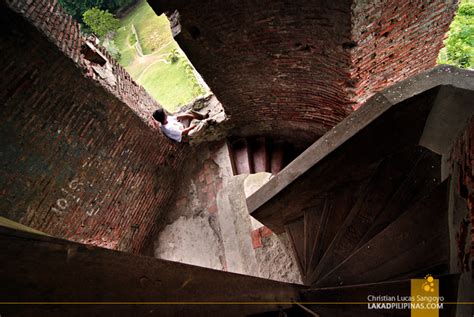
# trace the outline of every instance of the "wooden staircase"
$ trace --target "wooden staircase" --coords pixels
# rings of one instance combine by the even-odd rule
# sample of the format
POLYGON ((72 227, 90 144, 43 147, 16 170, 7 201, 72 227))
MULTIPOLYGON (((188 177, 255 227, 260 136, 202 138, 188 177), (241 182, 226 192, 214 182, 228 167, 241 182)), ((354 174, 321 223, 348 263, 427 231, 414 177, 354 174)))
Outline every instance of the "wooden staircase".
MULTIPOLYGON (((453 86, 428 85, 421 78, 423 91, 403 83, 389 89, 399 92, 397 98, 389 99, 390 92, 373 97, 364 107, 350 116, 326 134, 247 200, 248 208, 253 216, 276 233, 287 232, 304 282, 310 289, 302 292, 302 301, 315 302, 366 302, 368 294, 383 294, 410 295, 410 279, 424 278, 428 273, 440 279, 440 295, 452 301, 473 301, 472 268, 465 264, 471 249, 472 238, 464 234, 467 230, 462 224, 472 217, 467 195, 459 184, 468 186, 455 166, 461 164, 453 154, 461 135, 474 135, 474 108, 470 102, 474 99, 474 90, 453 86)), ((368 311, 367 306, 312 304, 307 305, 319 316, 409 316, 411 311, 368 311)), ((440 311, 440 316, 472 316, 472 306, 463 307, 454 305, 440 311)), ((466 192, 474 192, 472 185, 466 192)), ((435 72, 434 77, 444 77, 435 72)))
POLYGON ((300 152, 289 143, 280 141, 276 141, 264 136, 253 136, 249 137, 230 138, 228 141, 228 147, 234 175, 245 174, 250 174, 262 172, 271 173, 275 175, 279 173, 287 164, 297 157, 300 152))
POLYGON ((351 184, 344 189, 349 192, 357 192, 356 199, 342 199, 344 193, 320 198, 321 205, 311 207, 303 211, 302 217, 285 225, 285 229, 291 239, 305 284, 324 287, 329 286, 362 283, 370 277, 370 282, 378 282, 404 276, 412 276, 423 273, 425 263, 432 263, 439 273, 446 273, 448 262, 447 253, 449 241, 443 240, 447 233, 446 196, 447 187, 446 182, 440 183, 440 156, 420 147, 385 159, 379 163, 375 173, 367 180, 358 184, 351 184), (398 267, 397 275, 390 274, 386 267, 398 267), (414 254, 422 254, 425 258, 416 257, 417 262, 410 261, 414 254))

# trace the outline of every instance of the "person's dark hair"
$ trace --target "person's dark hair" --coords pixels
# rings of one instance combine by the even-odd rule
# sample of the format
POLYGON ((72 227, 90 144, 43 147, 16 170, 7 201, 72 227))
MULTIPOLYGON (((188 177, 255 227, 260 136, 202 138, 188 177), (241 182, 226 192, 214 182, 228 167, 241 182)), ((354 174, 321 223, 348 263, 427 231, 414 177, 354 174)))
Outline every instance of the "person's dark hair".
POLYGON ((161 123, 163 123, 165 118, 165 111, 164 113, 163 109, 158 109, 152 113, 154 114, 152 115, 155 120, 161 123))

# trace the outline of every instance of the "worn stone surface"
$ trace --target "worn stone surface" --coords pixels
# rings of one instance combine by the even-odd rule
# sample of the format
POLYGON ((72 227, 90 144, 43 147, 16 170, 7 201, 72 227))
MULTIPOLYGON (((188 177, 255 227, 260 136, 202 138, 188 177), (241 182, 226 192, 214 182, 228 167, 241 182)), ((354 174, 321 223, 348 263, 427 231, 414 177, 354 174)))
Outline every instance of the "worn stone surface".
POLYGON ((301 276, 297 267, 296 260, 293 255, 289 241, 285 233, 280 235, 272 234, 261 239, 263 247, 255 249, 256 260, 257 260, 259 267, 259 276, 263 278, 294 283, 302 283, 301 276))
POLYGON ((206 216, 202 214, 186 218, 183 216, 179 217, 176 221, 171 224, 166 226, 160 233, 158 237, 159 241, 155 250, 155 257, 162 259, 184 263, 220 270, 224 270, 224 262, 220 237, 216 233, 209 222, 211 220, 206 216))
POLYGON ((245 202, 245 196, 243 188, 243 183, 246 175, 226 177, 222 190, 218 194, 217 198, 219 214, 219 222, 226 256, 227 270, 233 272, 251 275, 255 276, 259 276, 258 268, 250 237, 251 227, 250 219, 245 202))
POLYGON ((159 235, 154 237, 154 256, 167 259, 186 259, 190 264, 201 265, 222 270, 226 269, 225 252, 222 240, 217 200, 218 192, 223 188, 223 178, 232 174, 225 143, 220 142, 212 145, 202 145, 194 148, 187 163, 183 169, 183 176, 177 188, 175 205, 170 208, 163 218, 159 220, 161 228, 159 235), (188 254, 194 254, 195 245, 202 249, 194 261, 188 254), (192 231, 197 229, 205 231, 201 234, 192 231), (190 232, 188 228, 195 228, 190 232), (199 238, 199 242, 194 240, 199 238))
POLYGON ((285 245, 288 241, 281 242, 278 238, 249 215, 245 201, 246 196, 266 182, 271 177, 271 173, 263 173, 233 176, 229 153, 225 142, 220 142, 210 146, 204 145, 195 148, 193 155, 196 159, 188 162, 183 174, 189 177, 182 183, 179 189, 175 207, 170 209, 163 220, 166 224, 154 241, 154 255, 159 258, 171 260, 244 274, 291 282, 300 282, 299 275, 295 262, 285 245), (258 231, 258 241, 263 244, 257 255, 253 243, 253 229, 258 231))
POLYGON ((195 100, 189 104, 180 108, 179 112, 185 112, 188 110, 192 110, 197 111, 203 114, 207 114, 210 116, 202 122, 205 123, 202 129, 197 133, 190 133, 190 141, 189 143, 195 146, 207 142, 222 140, 226 135, 228 126, 227 124, 228 118, 221 103, 217 99, 213 93, 209 95, 195 100))
POLYGON ((244 184, 244 188, 245 196, 248 197, 250 196, 259 189, 266 183, 269 181, 273 174, 265 172, 260 172, 262 173, 257 173, 249 175, 245 178, 244 184))
MULTIPOLYGON (((277 235, 272 232, 252 216, 250 216, 252 230, 251 235, 253 247, 258 265, 260 277, 295 283, 302 283, 301 276, 286 233, 277 235)), ((244 192, 246 197, 250 196, 269 181, 272 177, 272 173, 257 173, 246 176, 244 183, 244 192)), ((246 207, 247 215, 248 211, 246 207)))
MULTIPOLYGON (((273 174, 269 173, 261 172, 263 173, 258 173, 249 175, 245 178, 244 185, 244 189, 245 197, 247 198, 250 196, 259 189, 266 183, 269 181, 273 174)), ((263 227, 263 224, 262 224, 257 220, 253 217, 250 217, 251 222, 252 226, 252 230, 254 230, 263 227)))

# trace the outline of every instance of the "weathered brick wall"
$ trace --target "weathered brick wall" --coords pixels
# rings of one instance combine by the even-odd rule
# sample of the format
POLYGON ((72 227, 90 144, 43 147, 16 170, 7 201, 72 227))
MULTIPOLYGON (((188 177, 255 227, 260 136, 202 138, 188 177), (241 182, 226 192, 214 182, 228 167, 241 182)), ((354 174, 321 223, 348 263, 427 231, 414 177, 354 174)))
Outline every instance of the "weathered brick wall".
POLYGON ((458 4, 458 0, 436 0, 432 1, 424 0, 377 0, 373 1, 354 1, 352 7, 352 33, 353 41, 351 50, 351 75, 354 86, 354 108, 358 107, 375 93, 391 85, 435 66, 439 51, 443 45, 443 39, 453 18, 458 4))
POLYGON ((81 42, 78 26, 62 13, 58 7, 45 1, 10 2, 19 15, 0 3, 0 22, 2 29, 0 43, 2 75, 0 79, 0 211, 1 215, 55 236, 101 246, 139 253, 148 235, 153 233, 157 219, 172 197, 175 178, 183 158, 182 147, 173 145, 147 126, 127 105, 133 103, 158 107, 119 67, 114 66, 119 75, 114 94, 87 66, 78 52, 81 42))
POLYGON ((249 135, 260 133, 313 140, 345 117, 351 110, 345 90, 349 87, 349 52, 343 44, 350 41, 350 1, 299 0, 295 1, 270 0, 258 1, 177 1, 147 0, 157 13, 167 10, 171 12, 178 8, 181 17, 182 31, 176 39, 223 105, 235 127, 234 134, 249 135))
POLYGON ((230 1, 190 0, 147 0, 157 13, 179 11, 183 31, 176 38, 223 105, 237 129, 233 133, 254 134, 263 132, 310 139, 323 134, 374 93, 398 81, 428 69, 435 65, 438 52, 456 8, 457 0, 353 0, 331 1, 324 0, 266 1, 235 0, 230 1))
POLYGON ((64 54, 75 62, 77 67, 81 68, 86 76, 92 79, 123 101, 139 116, 146 122, 149 123, 151 113, 159 106, 153 98, 140 86, 133 80, 126 70, 118 64, 102 46, 96 45, 102 54, 106 56, 108 61, 107 65, 110 69, 110 73, 114 76, 116 82, 111 82, 102 77, 81 54, 81 46, 85 44, 85 39, 80 32, 80 26, 70 15, 66 14, 56 0, 5 0, 6 4, 13 10, 20 14, 38 29, 48 40, 56 45, 64 54))

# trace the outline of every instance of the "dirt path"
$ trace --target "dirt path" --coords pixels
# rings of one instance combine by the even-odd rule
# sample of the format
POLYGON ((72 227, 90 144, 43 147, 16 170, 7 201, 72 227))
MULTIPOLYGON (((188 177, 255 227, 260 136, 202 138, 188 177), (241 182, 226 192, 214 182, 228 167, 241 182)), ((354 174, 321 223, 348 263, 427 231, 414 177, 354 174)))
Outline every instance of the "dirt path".
POLYGON ((135 38, 135 42, 134 47, 139 57, 143 57, 144 56, 140 41, 139 40, 137 32, 135 27, 133 23, 132 22, 131 27, 132 33, 135 38))

